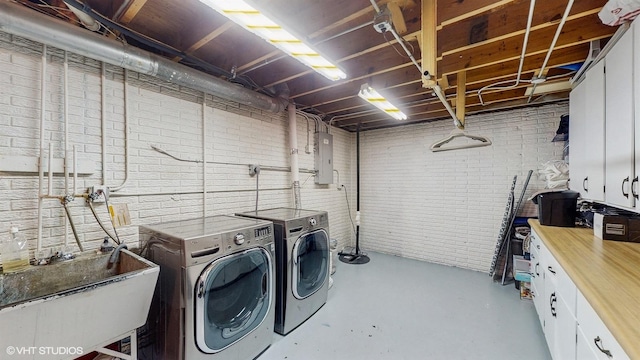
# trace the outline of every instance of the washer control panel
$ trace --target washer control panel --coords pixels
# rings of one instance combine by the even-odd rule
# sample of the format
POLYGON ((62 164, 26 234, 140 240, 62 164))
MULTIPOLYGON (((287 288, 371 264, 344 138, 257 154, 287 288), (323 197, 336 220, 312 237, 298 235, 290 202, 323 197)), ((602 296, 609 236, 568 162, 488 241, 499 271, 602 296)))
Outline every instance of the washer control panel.
POLYGON ((224 236, 224 242, 223 246, 227 252, 260 245, 264 246, 269 243, 273 242, 274 231, 273 230, 273 224, 259 226, 247 228, 228 233, 224 236))
POLYGON ((236 245, 241 245, 244 243, 245 239, 245 238, 244 234, 240 233, 239 233, 234 236, 234 239, 233 239, 236 245))

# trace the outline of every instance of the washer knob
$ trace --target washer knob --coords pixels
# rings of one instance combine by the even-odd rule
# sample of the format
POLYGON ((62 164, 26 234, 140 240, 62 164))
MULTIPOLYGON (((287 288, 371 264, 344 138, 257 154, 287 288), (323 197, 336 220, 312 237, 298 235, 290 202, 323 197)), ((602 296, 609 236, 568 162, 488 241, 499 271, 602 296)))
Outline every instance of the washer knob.
POLYGON ((241 245, 243 244, 245 240, 245 236, 241 233, 239 233, 234 236, 234 241, 237 245, 241 245))
POLYGON ((309 222, 311 226, 316 226, 317 222, 315 218, 311 218, 310 217, 309 222))

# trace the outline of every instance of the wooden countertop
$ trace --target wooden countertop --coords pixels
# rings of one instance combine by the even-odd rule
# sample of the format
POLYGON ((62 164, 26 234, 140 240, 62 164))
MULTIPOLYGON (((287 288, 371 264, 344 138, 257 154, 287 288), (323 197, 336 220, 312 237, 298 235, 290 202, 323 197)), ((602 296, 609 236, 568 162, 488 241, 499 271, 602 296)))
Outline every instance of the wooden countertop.
POLYGON ((590 304, 631 359, 640 359, 640 243, 623 242, 599 239, 593 235, 593 230, 584 228, 565 228, 540 225, 539 221, 530 219, 529 223, 590 304))

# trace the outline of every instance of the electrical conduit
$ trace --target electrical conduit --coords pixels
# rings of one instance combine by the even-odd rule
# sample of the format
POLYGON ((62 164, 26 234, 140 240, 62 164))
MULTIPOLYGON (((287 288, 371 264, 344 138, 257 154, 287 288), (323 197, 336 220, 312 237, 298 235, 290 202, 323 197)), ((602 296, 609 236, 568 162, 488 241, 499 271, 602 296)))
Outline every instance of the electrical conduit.
POLYGON ((300 190, 299 173, 298 153, 297 132, 297 123, 296 108, 294 103, 290 102, 288 106, 289 130, 289 143, 291 151, 291 159, 290 157, 292 182, 294 194, 294 204, 296 210, 301 208, 300 190))
MULTIPOLYGON (((42 249, 42 242, 43 210, 43 202, 42 185, 44 181, 44 141, 45 121, 46 99, 46 87, 47 49, 47 45, 43 43, 41 66, 41 93, 40 116, 40 124, 39 128, 40 132, 39 147, 39 169, 38 192, 38 226, 36 243, 37 241, 37 250, 36 257, 42 249)), ((50 163, 48 167, 52 167, 50 163)))
POLYGON ((206 147, 207 143, 206 139, 207 139, 206 114, 206 95, 207 94, 203 93, 202 108, 202 143, 203 161, 203 165, 202 169, 203 173, 203 217, 206 217, 207 211, 207 151, 206 147))
MULTIPOLYGON (((64 194, 65 196, 69 194, 69 169, 70 165, 69 150, 69 138, 68 99, 68 87, 69 77, 68 56, 67 51, 64 52, 63 75, 63 106, 64 128, 64 194)), ((65 230, 64 239, 65 252, 68 245, 69 245, 69 236, 68 232, 69 228, 69 220, 65 217, 64 226, 65 230)), ((73 172, 77 171, 74 167, 73 172)))
MULTIPOLYGON (((118 186, 113 187, 109 187, 110 192, 116 192, 120 190, 125 186, 128 181, 129 177, 129 138, 128 134, 129 126, 128 95, 128 71, 125 67, 124 72, 123 84, 124 110, 123 108, 124 116, 124 159, 125 175, 123 182, 118 186)), ((106 149, 105 147, 103 154, 106 154, 106 149)), ((103 167, 103 175, 105 170, 103 167)), ((103 161, 103 166, 105 164, 103 161)))

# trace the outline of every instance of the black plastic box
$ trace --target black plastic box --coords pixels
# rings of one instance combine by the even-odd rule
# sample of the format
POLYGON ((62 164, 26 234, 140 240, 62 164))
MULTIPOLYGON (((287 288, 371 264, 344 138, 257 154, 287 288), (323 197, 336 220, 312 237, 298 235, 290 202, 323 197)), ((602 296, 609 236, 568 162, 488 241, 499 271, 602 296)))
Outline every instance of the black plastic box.
POLYGON ((580 196, 578 192, 570 190, 565 190, 563 191, 554 191, 537 194, 537 196, 531 200, 538 205, 539 221, 541 225, 564 227, 575 227, 577 198, 580 196))

